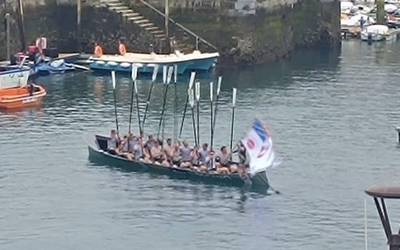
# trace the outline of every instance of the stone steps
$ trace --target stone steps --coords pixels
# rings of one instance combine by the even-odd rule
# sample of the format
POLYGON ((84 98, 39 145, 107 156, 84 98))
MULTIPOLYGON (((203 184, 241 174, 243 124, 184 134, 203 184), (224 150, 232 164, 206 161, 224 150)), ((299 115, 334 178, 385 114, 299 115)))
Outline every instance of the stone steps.
POLYGON ((150 27, 149 25, 149 27, 145 27, 145 30, 149 31, 158 30, 159 28, 155 26, 150 27))
POLYGON ((145 20, 143 16, 137 15, 136 16, 128 17, 128 20, 132 21, 136 22, 134 21, 145 20))
POLYGON ((151 22, 143 17, 142 18, 134 20, 133 20, 135 24, 149 23, 151 22))
POLYGON ((146 27, 154 26, 154 24, 152 23, 140 23, 139 26, 143 28, 146 27))
MULTIPOLYGON (((165 33, 161 28, 157 27, 154 23, 147 19, 142 15, 120 0, 101 0, 100 3, 107 7, 111 11, 113 11, 121 15, 126 18, 126 21, 137 25, 143 29, 151 34, 156 40, 164 42, 168 39, 165 33)), ((176 43, 176 48, 182 52, 190 52, 194 50, 188 44, 188 41, 190 45, 190 42, 188 38, 183 37, 180 41, 176 43)))
POLYGON ((149 32, 152 34, 164 34, 164 31, 157 29, 159 30, 153 30, 149 32))
POLYGON ((123 16, 128 18, 131 17, 136 17, 141 15, 138 13, 136 13, 131 10, 131 12, 127 13, 122 13, 123 16))

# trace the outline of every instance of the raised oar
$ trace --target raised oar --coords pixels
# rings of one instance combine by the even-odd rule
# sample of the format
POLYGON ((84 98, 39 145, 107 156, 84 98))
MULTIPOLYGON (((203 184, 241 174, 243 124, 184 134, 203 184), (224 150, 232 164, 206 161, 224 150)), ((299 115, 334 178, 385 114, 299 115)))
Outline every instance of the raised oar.
POLYGON ((214 87, 213 82, 210 82, 210 104, 211 108, 210 117, 211 115, 210 124, 210 150, 213 150, 213 139, 214 135, 213 126, 213 89, 214 87))
MULTIPOLYGON (((133 104, 134 92, 136 92, 136 83, 135 83, 137 76, 137 69, 136 65, 132 65, 131 75, 132 81, 131 99, 130 100, 130 110, 129 121, 128 132, 131 133, 132 113, 133 113, 133 104)), ((140 127, 140 119, 139 121, 139 129, 140 127)))
POLYGON ((119 136, 119 128, 118 121, 117 108, 116 91, 116 84, 115 71, 112 71, 111 74, 112 81, 113 87, 114 104, 115 111, 115 115, 116 127, 117 133, 119 136))
MULTIPOLYGON (((165 89, 164 93, 162 109, 160 117, 159 126, 157 136, 158 139, 160 134, 160 133, 165 111, 166 101, 167 94, 168 90, 169 84, 171 80, 173 72, 173 67, 169 67, 168 70, 168 74, 167 78, 163 78, 167 81, 163 84, 165 85, 165 89)), ((164 66, 164 71, 166 71, 166 66, 164 66)))
MULTIPOLYGON (((136 68, 135 75, 132 74, 132 78, 134 77, 134 82, 133 80, 135 93, 136 102, 137 114, 138 118, 139 132, 141 135, 143 132, 143 128, 142 128, 140 112, 139 101, 139 97, 138 93, 137 84, 136 77, 137 79, 138 68, 136 68)), ((143 65, 139 65, 138 67, 142 66, 143 65)))
MULTIPOLYGON (((154 82, 155 82, 157 77, 158 71, 159 66, 158 65, 154 65, 154 67, 153 72, 151 85, 149 91, 147 98, 144 114, 142 125, 142 130, 144 130, 145 122, 147 117, 147 113, 149 108, 151 97, 152 91, 154 86, 154 82)), ((142 132, 143 134, 143 131, 142 132)))
POLYGON ((197 81, 195 87, 196 95, 196 99, 197 117, 197 144, 200 145, 200 112, 200 83, 201 82, 197 81))
POLYGON ((213 131, 215 131, 216 120, 217 118, 218 104, 220 93, 221 85, 222 81, 222 77, 221 76, 219 77, 218 78, 217 91, 216 95, 215 106, 214 114, 213 127, 213 131))
POLYGON ((196 148, 198 146, 197 142, 196 127, 194 107, 194 91, 195 90, 191 89, 189 91, 188 89, 189 95, 189 103, 191 107, 193 130, 193 134, 196 148))
POLYGON ((177 88, 178 66, 176 63, 174 66, 174 112, 173 116, 174 120, 173 129, 173 142, 175 143, 177 139, 177 128, 178 124, 177 115, 177 100, 177 88))
POLYGON ((235 88, 233 88, 232 106, 232 110, 231 125, 230 143, 230 152, 232 153, 233 142, 234 126, 235 113, 236 101, 236 95, 237 89, 235 88))
POLYGON ((191 72, 190 80, 189 83, 188 90, 186 98, 185 106, 184 108, 183 115, 180 128, 179 135, 178 137, 180 138, 182 133, 184 122, 186 114, 187 108, 189 102, 189 98, 190 90, 192 89, 195 78, 196 73, 195 72, 191 72))

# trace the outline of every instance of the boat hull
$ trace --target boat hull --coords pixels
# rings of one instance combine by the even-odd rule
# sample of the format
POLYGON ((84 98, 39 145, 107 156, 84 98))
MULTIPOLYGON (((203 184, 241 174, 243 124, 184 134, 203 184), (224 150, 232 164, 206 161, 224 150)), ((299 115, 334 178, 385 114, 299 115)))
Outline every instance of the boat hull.
POLYGON ((0 90, 0 109, 8 109, 6 110, 20 109, 30 107, 34 107, 40 105, 46 93, 45 89, 42 87, 34 84, 34 90, 32 94, 30 92, 29 87, 17 88, 6 89, 0 90))
MULTIPOLYGON (((93 58, 93 62, 90 64, 90 68, 95 71, 107 72, 111 71, 131 73, 133 63, 141 65, 138 70, 139 73, 152 73, 154 69, 154 65, 158 65, 162 69, 163 66, 177 65, 178 69, 178 74, 183 74, 187 71, 208 71, 215 67, 216 63, 217 63, 218 53, 208 55, 200 54, 197 55, 200 58, 196 58, 196 54, 191 57, 187 55, 176 56, 158 55, 160 58, 156 55, 152 56, 147 54, 141 55, 147 59, 140 58, 140 54, 134 54, 125 57, 121 56, 104 56, 101 58, 93 58)), ((162 73, 161 69, 158 73, 162 73)))
POLYGON ((364 41, 374 41, 372 42, 382 41, 386 40, 384 35, 380 34, 370 33, 361 33, 361 40, 364 41))
POLYGON ((242 187, 261 192, 265 192, 268 190, 269 186, 268 180, 265 172, 261 172, 250 178, 243 178, 238 174, 223 175, 217 174, 211 174, 179 168, 164 167, 164 166, 128 160, 122 157, 110 154, 102 150, 89 145, 88 147, 89 155, 89 160, 92 162, 98 163, 123 169, 127 171, 142 172, 165 175, 177 179, 185 179, 196 182, 200 182, 208 184, 242 187))

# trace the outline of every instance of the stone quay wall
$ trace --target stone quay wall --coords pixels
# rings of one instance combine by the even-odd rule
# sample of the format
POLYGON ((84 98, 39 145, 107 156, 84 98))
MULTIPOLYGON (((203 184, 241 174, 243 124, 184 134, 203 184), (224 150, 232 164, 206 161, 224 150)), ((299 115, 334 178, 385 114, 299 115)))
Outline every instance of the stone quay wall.
MULTIPOLYGON (((189 0, 169 0, 171 18, 195 32, 217 47, 223 64, 255 64, 269 62, 286 57, 295 49, 304 47, 321 46, 335 47, 340 45, 340 2, 336 0, 189 0)), ((97 40, 102 43, 106 53, 115 53, 117 48, 117 42, 120 37, 125 37, 128 44, 128 49, 138 52, 149 52, 150 43, 157 46, 158 42, 149 34, 134 24, 129 24, 123 21, 119 15, 103 7, 98 7, 98 1, 83 0, 81 33, 78 38, 76 19, 76 0, 24 0, 25 30, 28 44, 32 42, 37 37, 42 35, 48 37, 50 47, 57 47, 64 52, 72 52, 81 49, 86 52, 93 52, 93 42, 97 40)), ((136 9, 147 18, 162 27, 161 17, 145 7, 137 0, 124 0, 136 9)), ((12 12, 12 40, 13 50, 18 51, 19 43, 15 9, 15 1, 9 1, 7 5, 7 11, 12 12)), ((4 25, 0 25, 0 58, 4 58, 5 50, 5 38, 4 25)), ((151 0, 147 1, 162 11, 164 0, 151 0)), ((3 17, 6 10, 1 7, 0 14, 3 17)))

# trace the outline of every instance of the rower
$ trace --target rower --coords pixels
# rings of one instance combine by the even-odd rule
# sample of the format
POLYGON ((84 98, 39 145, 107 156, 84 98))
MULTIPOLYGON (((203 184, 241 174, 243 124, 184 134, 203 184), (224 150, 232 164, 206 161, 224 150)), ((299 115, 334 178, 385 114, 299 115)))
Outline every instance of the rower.
POLYGON ((180 152, 181 162, 180 166, 183 167, 191 167, 192 163, 192 149, 191 149, 186 141, 184 141, 182 147, 180 147, 180 152))
POLYGON ((177 167, 178 166, 179 166, 181 161, 180 148, 180 143, 178 142, 176 143, 175 144, 173 150, 172 162, 173 166, 177 167))
MULTIPOLYGON (((216 157, 216 159, 217 173, 222 174, 228 174, 231 172, 230 169, 230 163, 231 155, 228 151, 226 146, 222 146, 219 153, 216 157)), ((237 170, 236 168, 235 170, 237 170)))
POLYGON ((107 151, 111 154, 115 155, 118 154, 118 150, 119 140, 118 136, 116 132, 116 130, 112 129, 110 135, 110 137, 107 142, 107 151))
POLYGON ((119 155, 128 159, 129 160, 133 160, 132 154, 129 151, 129 143, 128 136, 125 135, 120 145, 119 146, 119 155))
POLYGON ((166 158, 162 150, 161 142, 157 140, 155 140, 155 143, 151 149, 151 155, 152 159, 154 162, 155 163, 165 164, 165 158, 166 158))
POLYGON ((136 142, 133 147, 132 152, 134 156, 134 159, 137 160, 143 161, 144 158, 143 147, 142 139, 140 137, 136 142))
POLYGON ((166 145, 163 146, 164 153, 166 156, 168 160, 172 162, 174 151, 173 153, 174 149, 174 148, 172 144, 172 139, 170 138, 169 137, 166 141, 166 145))
POLYGON ((96 58, 100 58, 103 54, 103 50, 101 46, 100 46, 98 42, 95 42, 95 46, 94 55, 96 58))
POLYGON ((120 38, 119 43, 119 54, 122 56, 124 56, 126 53, 127 52, 125 44, 122 38, 121 40, 120 38))
POLYGON ((220 149, 220 151, 218 155, 220 158, 220 164, 226 166, 228 166, 230 161, 231 155, 226 146, 222 146, 220 149))
POLYGON ((198 153, 199 153, 199 164, 202 165, 206 164, 207 159, 209 154, 208 145, 207 143, 204 143, 198 153))

